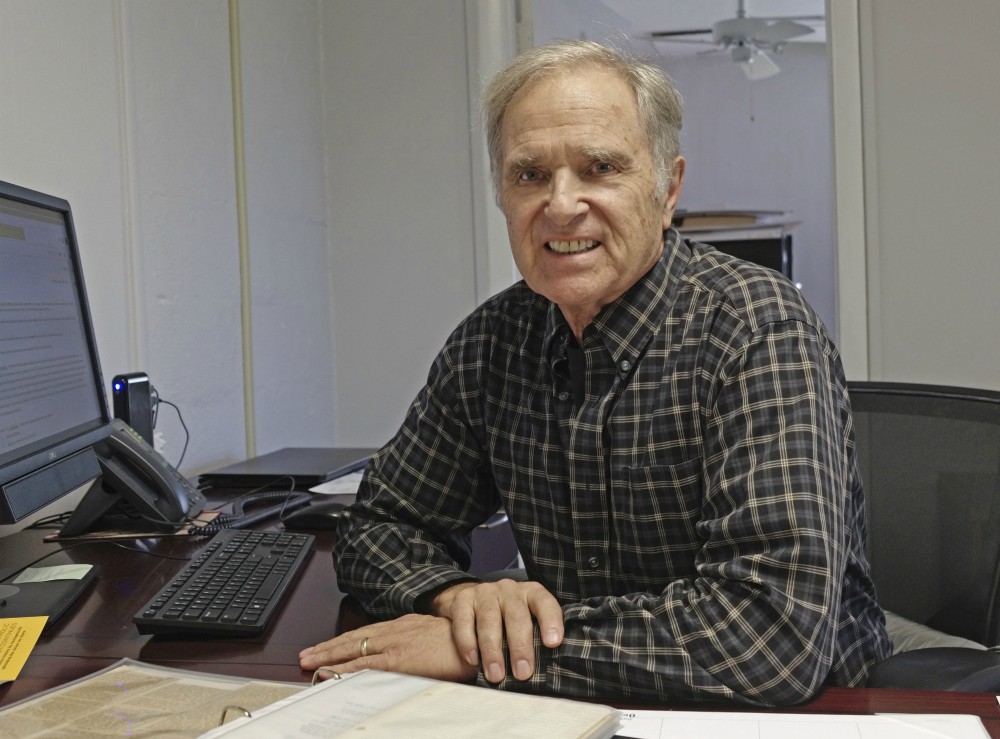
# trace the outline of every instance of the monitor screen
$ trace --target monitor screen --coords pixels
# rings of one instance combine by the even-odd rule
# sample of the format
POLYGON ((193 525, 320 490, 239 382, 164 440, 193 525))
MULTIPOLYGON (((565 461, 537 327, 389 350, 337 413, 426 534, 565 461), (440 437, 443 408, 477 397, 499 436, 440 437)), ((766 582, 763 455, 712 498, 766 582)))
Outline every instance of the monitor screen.
POLYGON ((91 445, 107 435, 110 422, 69 203, 64 200, 0 182, 0 492, 0 523, 14 523, 95 480, 101 472, 91 445))

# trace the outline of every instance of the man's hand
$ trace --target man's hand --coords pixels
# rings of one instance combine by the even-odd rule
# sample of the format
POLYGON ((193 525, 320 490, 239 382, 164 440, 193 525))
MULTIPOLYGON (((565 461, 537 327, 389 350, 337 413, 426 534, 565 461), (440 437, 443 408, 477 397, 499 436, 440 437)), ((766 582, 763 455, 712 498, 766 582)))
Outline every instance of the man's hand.
POLYGON ((478 667, 469 664, 461 658, 453 640, 451 623, 447 619, 435 616, 410 614, 391 621, 374 623, 299 652, 300 666, 308 671, 327 667, 338 673, 354 672, 365 668, 398 672, 456 682, 472 682, 478 673, 478 667))
POLYGON ((450 619, 455 647, 468 665, 479 666, 481 657, 484 674, 490 682, 499 683, 505 676, 503 642, 505 632, 514 678, 526 681, 534 672, 533 619, 537 621, 542 642, 549 647, 557 647, 564 637, 563 611, 556 598, 537 582, 520 582, 502 580, 497 582, 475 583, 461 583, 446 589, 437 595, 432 602, 432 613, 450 619))

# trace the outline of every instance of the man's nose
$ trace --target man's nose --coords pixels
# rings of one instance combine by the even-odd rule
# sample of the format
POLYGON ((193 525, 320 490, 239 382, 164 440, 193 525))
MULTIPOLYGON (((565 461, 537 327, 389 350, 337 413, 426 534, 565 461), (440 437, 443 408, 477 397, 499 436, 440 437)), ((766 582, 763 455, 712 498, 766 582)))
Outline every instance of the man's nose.
POLYGON ((550 187, 549 200, 545 210, 546 216, 559 225, 567 225, 579 216, 587 212, 589 206, 583 197, 582 184, 577 177, 567 172, 559 171, 552 177, 550 187))

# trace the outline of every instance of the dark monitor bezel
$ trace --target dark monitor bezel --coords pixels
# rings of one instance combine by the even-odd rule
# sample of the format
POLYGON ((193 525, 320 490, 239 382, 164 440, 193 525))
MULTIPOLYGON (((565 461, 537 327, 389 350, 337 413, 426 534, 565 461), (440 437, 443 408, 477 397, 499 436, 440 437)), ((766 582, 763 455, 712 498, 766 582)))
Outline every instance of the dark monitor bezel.
MULTIPOLYGON (((111 420, 97 348, 71 207, 67 200, 0 180, 0 197, 51 211, 63 219, 66 226, 68 252, 74 276, 82 326, 85 336, 94 385, 93 391, 98 401, 99 417, 63 430, 20 448, 0 454, 0 485, 4 485, 76 453, 108 435, 111 420)), ((47 502, 54 502, 59 496, 47 502)))
POLYGON ((789 279, 792 279, 792 236, 788 233, 779 235, 743 236, 739 238, 712 237, 702 236, 696 234, 690 237, 708 244, 720 251, 743 260, 757 264, 779 272, 789 279), (765 249, 770 252, 769 256, 777 256, 781 267, 776 267, 773 261, 764 261, 754 257, 754 251, 765 249))

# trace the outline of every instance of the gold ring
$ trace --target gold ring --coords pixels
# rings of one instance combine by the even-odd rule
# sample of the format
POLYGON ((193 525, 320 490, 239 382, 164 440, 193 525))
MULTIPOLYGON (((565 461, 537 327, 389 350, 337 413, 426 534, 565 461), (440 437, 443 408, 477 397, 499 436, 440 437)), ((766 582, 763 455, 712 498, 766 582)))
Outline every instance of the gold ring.
POLYGON ((368 648, 368 644, 369 638, 364 636, 360 643, 360 653, 362 658, 367 657, 368 648))

